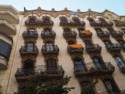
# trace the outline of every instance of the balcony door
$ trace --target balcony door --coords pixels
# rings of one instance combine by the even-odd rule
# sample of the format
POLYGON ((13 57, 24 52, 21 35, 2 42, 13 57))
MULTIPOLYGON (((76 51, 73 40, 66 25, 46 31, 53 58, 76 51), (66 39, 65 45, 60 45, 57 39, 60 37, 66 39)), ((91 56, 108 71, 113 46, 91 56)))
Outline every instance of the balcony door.
POLYGON ((120 68, 125 68, 125 64, 123 60, 120 56, 115 56, 114 58, 117 64, 120 68))
POLYGON ((57 72, 57 63, 55 59, 48 59, 47 62, 47 73, 52 74, 58 73, 57 72))
POLYGON ((94 56, 93 59, 93 61, 96 67, 98 68, 102 68, 103 67, 102 64, 103 60, 99 57, 98 56, 94 56))
POLYGON ((117 85, 114 80, 115 79, 104 79, 104 81, 103 82, 106 88, 108 93, 111 94, 120 94, 120 91, 117 85))
POLYGON ((33 69, 34 67, 34 61, 29 59, 27 60, 25 60, 23 64, 23 68, 27 70, 29 69, 33 69))
POLYGON ((77 72, 78 70, 80 72, 81 70, 81 72, 84 71, 85 71, 83 63, 83 60, 81 59, 77 59, 76 61, 75 59, 74 66, 77 72))

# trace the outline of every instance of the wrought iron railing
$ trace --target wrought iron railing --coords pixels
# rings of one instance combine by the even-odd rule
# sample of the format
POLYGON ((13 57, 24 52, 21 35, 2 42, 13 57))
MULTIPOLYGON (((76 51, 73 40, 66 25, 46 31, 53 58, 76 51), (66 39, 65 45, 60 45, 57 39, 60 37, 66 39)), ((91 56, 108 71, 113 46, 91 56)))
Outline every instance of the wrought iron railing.
POLYGON ((38 33, 35 31, 31 31, 33 32, 29 31, 30 32, 26 31, 24 32, 23 33, 23 37, 38 37, 38 33))
MULTIPOLYGON (((74 73, 77 75, 86 75, 87 74, 96 75, 103 73, 109 73, 110 74, 114 72, 115 71, 115 67, 109 62, 104 62, 106 63, 102 65, 102 64, 99 66, 94 65, 93 63, 88 63, 84 65, 86 66, 80 67, 82 66, 76 67, 78 66, 74 66, 74 73), (94 73, 95 73, 96 74, 94 74, 94 73)), ((102 75, 103 75, 104 74, 102 74, 102 75)))
POLYGON ((76 38, 77 33, 74 31, 67 31, 65 32, 64 30, 63 35, 65 38, 72 37, 76 38))
POLYGON ((116 23, 116 26, 119 27, 125 27, 125 21, 120 21, 116 23))
POLYGON ((64 70, 63 70, 62 66, 50 67, 47 68, 47 66, 41 65, 37 66, 36 66, 33 68, 28 69, 18 68, 15 75, 17 77, 26 77, 27 76, 34 75, 41 76, 39 75, 45 76, 50 74, 53 75, 63 75, 64 74, 64 70))
POLYGON ((110 44, 106 44, 106 46, 107 50, 112 51, 117 50, 121 50, 121 46, 117 43, 112 43, 110 44))
POLYGON ((57 34, 53 31, 42 31, 41 36, 44 37, 55 37, 56 35, 57 34))
POLYGON ((52 53, 57 54, 59 53, 59 49, 57 45, 49 45, 51 46, 47 45, 43 45, 42 48, 42 53, 44 54, 48 54, 52 53))
POLYGON ((86 45, 86 51, 89 53, 94 51, 101 52, 102 47, 100 45, 96 44, 91 44, 93 45, 86 45))
POLYGON ((38 53, 38 49, 37 46, 31 47, 31 49, 29 49, 25 46, 21 46, 20 50, 19 50, 21 54, 25 54, 30 53, 28 54, 33 53, 38 53))
POLYGON ((109 38, 110 34, 109 32, 105 31, 100 31, 98 32, 97 30, 97 35, 102 38, 102 37, 106 37, 109 38))

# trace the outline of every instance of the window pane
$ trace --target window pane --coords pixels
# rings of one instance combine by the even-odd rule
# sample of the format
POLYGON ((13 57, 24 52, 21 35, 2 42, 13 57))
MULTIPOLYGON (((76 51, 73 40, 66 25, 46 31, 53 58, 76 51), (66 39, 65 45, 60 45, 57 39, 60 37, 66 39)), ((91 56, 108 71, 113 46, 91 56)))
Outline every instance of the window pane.
POLYGON ((94 57, 94 60, 93 58, 95 65, 99 68, 101 68, 100 62, 101 63, 99 59, 100 58, 94 57))

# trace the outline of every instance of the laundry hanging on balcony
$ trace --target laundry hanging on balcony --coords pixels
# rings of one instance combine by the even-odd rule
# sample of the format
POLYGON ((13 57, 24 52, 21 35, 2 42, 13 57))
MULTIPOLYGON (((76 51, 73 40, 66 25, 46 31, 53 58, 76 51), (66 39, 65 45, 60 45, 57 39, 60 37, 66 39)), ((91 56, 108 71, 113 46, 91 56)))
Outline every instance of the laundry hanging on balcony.
POLYGON ((82 33, 88 35, 89 35, 93 33, 89 30, 87 30, 82 33))
POLYGON ((69 47, 74 48, 82 48, 84 47, 80 44, 72 44, 70 45, 69 46, 69 47))

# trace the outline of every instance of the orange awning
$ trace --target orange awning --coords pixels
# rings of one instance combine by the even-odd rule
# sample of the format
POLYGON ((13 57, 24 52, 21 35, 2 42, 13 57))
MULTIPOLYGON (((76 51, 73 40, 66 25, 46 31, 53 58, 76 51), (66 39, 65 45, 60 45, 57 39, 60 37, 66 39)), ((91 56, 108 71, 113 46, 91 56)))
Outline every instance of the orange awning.
POLYGON ((80 44, 72 44, 70 45, 69 46, 69 47, 74 48, 80 48, 84 47, 80 44))
POLYGON ((87 30, 82 33, 88 35, 89 35, 93 33, 89 30, 87 30))

